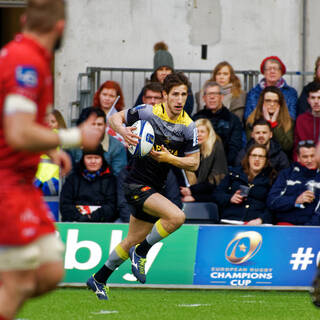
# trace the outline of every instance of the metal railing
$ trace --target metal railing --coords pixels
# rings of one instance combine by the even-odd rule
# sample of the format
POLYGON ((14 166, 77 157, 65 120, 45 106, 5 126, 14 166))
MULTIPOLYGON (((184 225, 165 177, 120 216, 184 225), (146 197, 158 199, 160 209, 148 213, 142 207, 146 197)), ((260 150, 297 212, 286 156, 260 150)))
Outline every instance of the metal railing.
MULTIPOLYGON (((70 102, 69 116, 68 123, 73 125, 78 117, 82 109, 92 104, 94 94, 98 89, 101 84, 107 80, 117 81, 120 85, 123 91, 126 108, 133 106, 143 86, 145 85, 146 79, 150 79, 153 69, 143 68, 126 68, 92 67, 87 67, 86 73, 79 73, 77 80, 77 89, 76 101, 70 102)), ((199 92, 203 85, 211 76, 213 70, 183 69, 179 69, 175 71, 183 71, 188 77, 192 85, 192 89, 193 93, 199 92)), ((284 77, 289 85, 297 89, 298 93, 300 92, 305 83, 312 81, 313 76, 313 72, 288 71, 284 77)), ((242 87, 245 91, 249 91, 252 87, 256 85, 262 77, 259 71, 255 70, 237 70, 236 73, 240 79, 242 87)))

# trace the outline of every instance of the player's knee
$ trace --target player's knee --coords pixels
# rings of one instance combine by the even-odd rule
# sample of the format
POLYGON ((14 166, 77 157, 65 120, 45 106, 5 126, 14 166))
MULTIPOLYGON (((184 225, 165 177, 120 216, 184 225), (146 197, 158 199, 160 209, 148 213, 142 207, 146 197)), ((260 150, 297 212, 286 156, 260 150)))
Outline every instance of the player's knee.
POLYGON ((41 270, 37 278, 37 287, 35 295, 37 296, 49 291, 54 290, 59 282, 63 279, 64 273, 63 265, 62 263, 60 264, 56 263, 53 265, 48 267, 41 270))
POLYGON ((179 228, 185 221, 185 215, 182 210, 181 212, 178 213, 171 217, 171 224, 175 226, 175 228, 179 228))

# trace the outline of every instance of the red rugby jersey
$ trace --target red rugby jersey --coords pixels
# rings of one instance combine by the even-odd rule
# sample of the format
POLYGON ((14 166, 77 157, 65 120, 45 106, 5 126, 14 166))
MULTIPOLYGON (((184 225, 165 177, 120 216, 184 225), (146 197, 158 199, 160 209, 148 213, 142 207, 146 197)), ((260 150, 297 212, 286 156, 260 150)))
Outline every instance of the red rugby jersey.
POLYGON ((9 42, 0 52, 0 151, 0 189, 21 183, 32 183, 37 167, 39 161, 40 153, 13 150, 5 141, 3 128, 4 106, 4 101, 7 95, 12 94, 17 94, 34 101, 37 107, 36 120, 39 124, 44 124, 45 115, 48 107, 52 107, 53 101, 53 96, 52 77, 50 68, 52 56, 50 52, 39 44, 32 38, 22 34, 18 34, 13 41, 9 42))

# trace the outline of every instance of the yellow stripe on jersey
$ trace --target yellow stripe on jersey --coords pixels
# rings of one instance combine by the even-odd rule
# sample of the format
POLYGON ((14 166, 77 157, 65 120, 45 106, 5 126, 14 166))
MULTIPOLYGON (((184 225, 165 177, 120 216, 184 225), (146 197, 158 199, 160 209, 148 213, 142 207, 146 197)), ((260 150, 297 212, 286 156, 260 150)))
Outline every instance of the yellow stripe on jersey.
POLYGON ((169 234, 163 227, 161 223, 160 219, 155 223, 157 231, 162 238, 164 238, 168 236, 169 234))
POLYGON ((161 119, 168 122, 177 124, 181 124, 187 126, 189 126, 190 123, 192 123, 192 120, 187 113, 182 111, 177 119, 175 120, 170 119, 167 114, 164 104, 155 104, 153 108, 153 113, 161 119))
POLYGON ((129 257, 128 253, 119 245, 121 244, 118 244, 115 248, 115 250, 118 256, 123 260, 127 260, 129 257))

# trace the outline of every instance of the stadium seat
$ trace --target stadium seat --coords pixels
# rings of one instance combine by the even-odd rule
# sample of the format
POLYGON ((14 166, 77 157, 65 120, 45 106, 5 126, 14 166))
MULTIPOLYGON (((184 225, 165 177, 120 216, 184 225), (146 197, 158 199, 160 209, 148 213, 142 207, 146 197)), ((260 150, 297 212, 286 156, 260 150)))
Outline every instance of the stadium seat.
POLYGON ((59 221, 59 196, 44 196, 44 199, 55 219, 55 221, 59 221))
POLYGON ((216 204, 212 202, 185 202, 184 201, 182 210, 183 210, 186 216, 186 220, 185 223, 194 224, 215 224, 219 223, 219 215, 218 208, 216 204))

